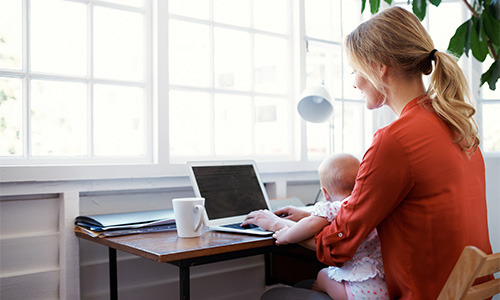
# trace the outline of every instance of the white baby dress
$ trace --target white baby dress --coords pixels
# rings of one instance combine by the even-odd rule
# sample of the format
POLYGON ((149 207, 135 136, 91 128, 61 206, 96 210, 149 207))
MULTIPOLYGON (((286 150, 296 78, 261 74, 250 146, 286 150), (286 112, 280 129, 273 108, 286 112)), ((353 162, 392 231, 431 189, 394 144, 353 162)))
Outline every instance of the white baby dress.
MULTIPOLYGON (((339 282, 343 281, 360 282, 377 276, 384 277, 384 273, 382 259, 380 242, 375 228, 362 242, 356 252, 352 259, 346 262, 340 267, 329 266, 328 273, 329 278, 333 279, 339 282)), ((343 202, 348 200, 348 197, 342 201, 329 202, 325 201, 319 202, 314 205, 314 209, 311 214, 316 216, 325 217, 330 223, 335 218, 343 202)))

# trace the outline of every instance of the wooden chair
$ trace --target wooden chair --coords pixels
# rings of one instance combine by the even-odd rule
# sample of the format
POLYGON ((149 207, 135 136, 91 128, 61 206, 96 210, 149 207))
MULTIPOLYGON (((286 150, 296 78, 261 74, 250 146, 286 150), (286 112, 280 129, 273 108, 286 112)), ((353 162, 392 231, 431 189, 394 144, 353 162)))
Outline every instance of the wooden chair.
POLYGON ((478 278, 500 272, 500 253, 487 255, 476 247, 470 246, 466 246, 449 276, 437 300, 443 300, 484 299, 500 293, 500 278, 495 279, 481 284, 473 285, 474 281, 478 278))

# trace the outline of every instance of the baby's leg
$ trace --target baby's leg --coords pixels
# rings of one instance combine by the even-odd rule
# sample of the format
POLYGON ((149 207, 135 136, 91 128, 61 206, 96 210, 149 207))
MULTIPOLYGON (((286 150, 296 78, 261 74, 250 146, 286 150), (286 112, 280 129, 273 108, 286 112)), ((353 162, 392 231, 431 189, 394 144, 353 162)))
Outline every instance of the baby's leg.
POLYGON ((347 300, 347 294, 345 289, 344 282, 338 282, 334 280, 328 277, 327 267, 318 273, 316 285, 316 290, 327 293, 333 300, 347 300))
POLYGON ((357 300, 358 295, 360 299, 375 300, 390 300, 388 293, 386 284, 385 279, 378 276, 374 276, 376 277, 360 282, 347 282, 344 284, 349 285, 349 290, 357 300))

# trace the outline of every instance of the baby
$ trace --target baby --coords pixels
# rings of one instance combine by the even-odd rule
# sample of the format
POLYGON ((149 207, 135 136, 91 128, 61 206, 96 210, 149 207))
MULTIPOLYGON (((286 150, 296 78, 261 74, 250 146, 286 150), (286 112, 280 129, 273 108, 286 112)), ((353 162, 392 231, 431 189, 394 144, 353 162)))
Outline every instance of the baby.
MULTIPOLYGON (((320 271, 313 287, 314 290, 327 293, 333 299, 389 299, 383 271, 380 243, 375 229, 363 241, 352 259, 346 262, 340 267, 331 266, 320 271)), ((278 231, 273 235, 278 245, 293 243, 299 243, 309 239, 333 221, 343 203, 347 202, 354 186, 356 177, 360 164, 358 159, 348 154, 337 154, 324 160, 318 170, 320 179, 321 189, 326 200, 315 204, 313 211, 310 216, 303 218, 290 227, 286 227, 278 231)))

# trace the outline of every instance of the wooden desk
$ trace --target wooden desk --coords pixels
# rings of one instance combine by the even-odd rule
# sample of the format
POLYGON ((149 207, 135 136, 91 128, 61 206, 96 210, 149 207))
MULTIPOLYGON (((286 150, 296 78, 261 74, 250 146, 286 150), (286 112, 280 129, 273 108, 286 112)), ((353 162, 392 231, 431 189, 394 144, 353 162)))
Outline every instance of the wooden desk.
POLYGON ((266 279, 269 272, 269 254, 272 252, 286 250, 287 246, 276 247, 273 237, 265 237, 209 231, 205 232, 200 238, 179 239, 176 231, 141 234, 104 238, 94 238, 80 232, 76 232, 77 237, 109 247, 110 289, 111 299, 118 299, 116 250, 118 250, 145 258, 160 263, 169 263, 179 267, 180 299, 190 299, 190 267, 210 263, 261 254, 266 254, 266 279))

